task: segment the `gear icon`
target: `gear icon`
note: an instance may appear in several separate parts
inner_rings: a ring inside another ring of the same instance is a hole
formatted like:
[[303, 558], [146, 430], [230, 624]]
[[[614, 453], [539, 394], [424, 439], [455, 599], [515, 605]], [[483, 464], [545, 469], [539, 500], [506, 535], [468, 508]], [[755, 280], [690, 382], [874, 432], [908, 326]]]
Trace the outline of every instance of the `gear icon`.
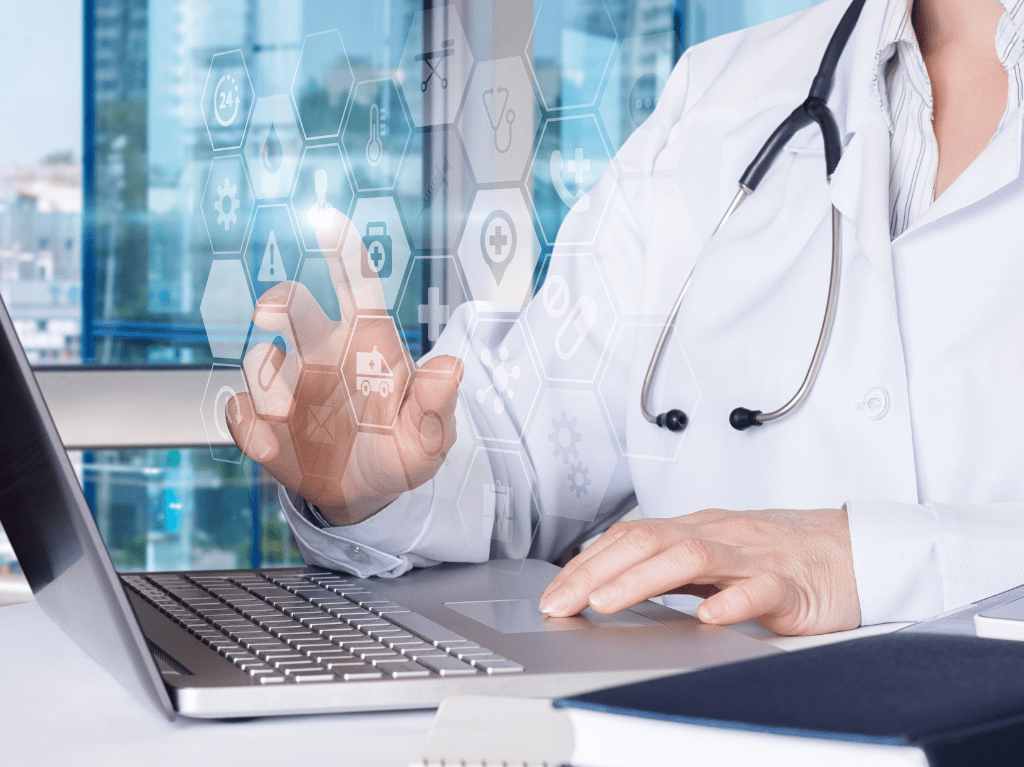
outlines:
[[217, 187], [218, 200], [213, 204], [218, 213], [217, 224], [223, 226], [225, 231], [229, 231], [231, 225], [237, 223], [237, 216], [236, 212], [242, 204], [237, 197], [237, 185], [231, 183], [229, 179], [225, 178], [224, 183]]
[[553, 444], [553, 456], [562, 458], [564, 464], [569, 464], [571, 458], [579, 458], [579, 452], [578, 446], [582, 438], [577, 429], [577, 420], [575, 416], [570, 419], [563, 409], [560, 418], [551, 418], [552, 431], [548, 438]]
[[588, 488], [592, 482], [589, 476], [589, 469], [580, 462], [571, 465], [567, 477], [569, 481], [570, 491], [575, 493], [577, 500], [588, 494]]

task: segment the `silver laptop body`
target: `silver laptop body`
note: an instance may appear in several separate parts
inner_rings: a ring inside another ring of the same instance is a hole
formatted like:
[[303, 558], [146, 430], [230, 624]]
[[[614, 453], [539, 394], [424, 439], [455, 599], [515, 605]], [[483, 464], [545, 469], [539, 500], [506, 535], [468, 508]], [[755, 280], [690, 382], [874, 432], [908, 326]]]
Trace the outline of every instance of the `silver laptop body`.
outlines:
[[447, 565], [415, 571], [396, 579], [355, 579], [314, 568], [120, 575], [115, 571], [2, 300], [0, 303], [0, 518], [39, 604], [58, 624], [131, 691], [173, 716], [224, 718], [305, 713], [431, 708], [452, 695], [560, 696], [775, 653], [773, 647], [648, 601], [612, 617], [589, 612], [567, 619], [545, 619], [537, 610], [537, 599], [558, 568], [540, 561], [495, 561], [478, 565]]

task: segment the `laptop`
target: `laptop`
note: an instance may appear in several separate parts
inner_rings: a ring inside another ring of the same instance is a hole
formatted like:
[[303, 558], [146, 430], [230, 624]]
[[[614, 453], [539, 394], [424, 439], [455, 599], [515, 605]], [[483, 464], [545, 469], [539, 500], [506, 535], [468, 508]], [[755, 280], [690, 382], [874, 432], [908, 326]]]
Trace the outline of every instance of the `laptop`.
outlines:
[[777, 649], [727, 629], [703, 625], [697, 619], [649, 601], [609, 617], [588, 611], [572, 618], [548, 619], [538, 612], [538, 599], [558, 568], [544, 561], [496, 561], [475, 565], [446, 565], [414, 571], [396, 579], [360, 579], [316, 568], [118, 574], [114, 568], [5, 307], [0, 300], [0, 519], [41, 608], [128, 689], [172, 717], [231, 718], [289, 714], [433, 708], [452, 695], [561, 696], [771, 654]]

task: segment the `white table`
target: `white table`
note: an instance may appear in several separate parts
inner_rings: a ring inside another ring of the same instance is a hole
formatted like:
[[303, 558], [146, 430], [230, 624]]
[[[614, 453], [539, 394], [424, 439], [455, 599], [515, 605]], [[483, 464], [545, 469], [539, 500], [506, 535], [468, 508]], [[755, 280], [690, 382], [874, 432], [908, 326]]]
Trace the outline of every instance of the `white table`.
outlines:
[[[136, 699], [57, 626], [35, 603], [0, 608], [0, 765], [130, 767], [169, 765], [305, 765], [406, 767], [419, 753], [433, 718], [433, 711], [267, 718], [242, 722], [215, 722], [180, 719], [170, 723], [151, 706]], [[899, 626], [875, 627], [820, 638], [779, 638], [751, 623], [742, 625], [739, 630], [776, 645], [789, 649], [891, 630]]]

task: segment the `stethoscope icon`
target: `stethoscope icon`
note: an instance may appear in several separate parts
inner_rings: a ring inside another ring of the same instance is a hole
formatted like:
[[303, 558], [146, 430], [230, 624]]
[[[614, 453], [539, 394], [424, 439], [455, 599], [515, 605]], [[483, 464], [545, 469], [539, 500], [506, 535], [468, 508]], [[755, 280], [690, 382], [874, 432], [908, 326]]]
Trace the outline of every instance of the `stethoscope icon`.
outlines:
[[[505, 153], [512, 147], [512, 126], [516, 119], [515, 110], [507, 108], [510, 95], [509, 89], [504, 87], [498, 87], [494, 89], [486, 89], [482, 95], [483, 104], [493, 131], [495, 148], [500, 153]], [[503, 148], [500, 144], [499, 137], [503, 123], [507, 123], [507, 131], [508, 139]], [[494, 109], [498, 104], [500, 100], [500, 108]]]

